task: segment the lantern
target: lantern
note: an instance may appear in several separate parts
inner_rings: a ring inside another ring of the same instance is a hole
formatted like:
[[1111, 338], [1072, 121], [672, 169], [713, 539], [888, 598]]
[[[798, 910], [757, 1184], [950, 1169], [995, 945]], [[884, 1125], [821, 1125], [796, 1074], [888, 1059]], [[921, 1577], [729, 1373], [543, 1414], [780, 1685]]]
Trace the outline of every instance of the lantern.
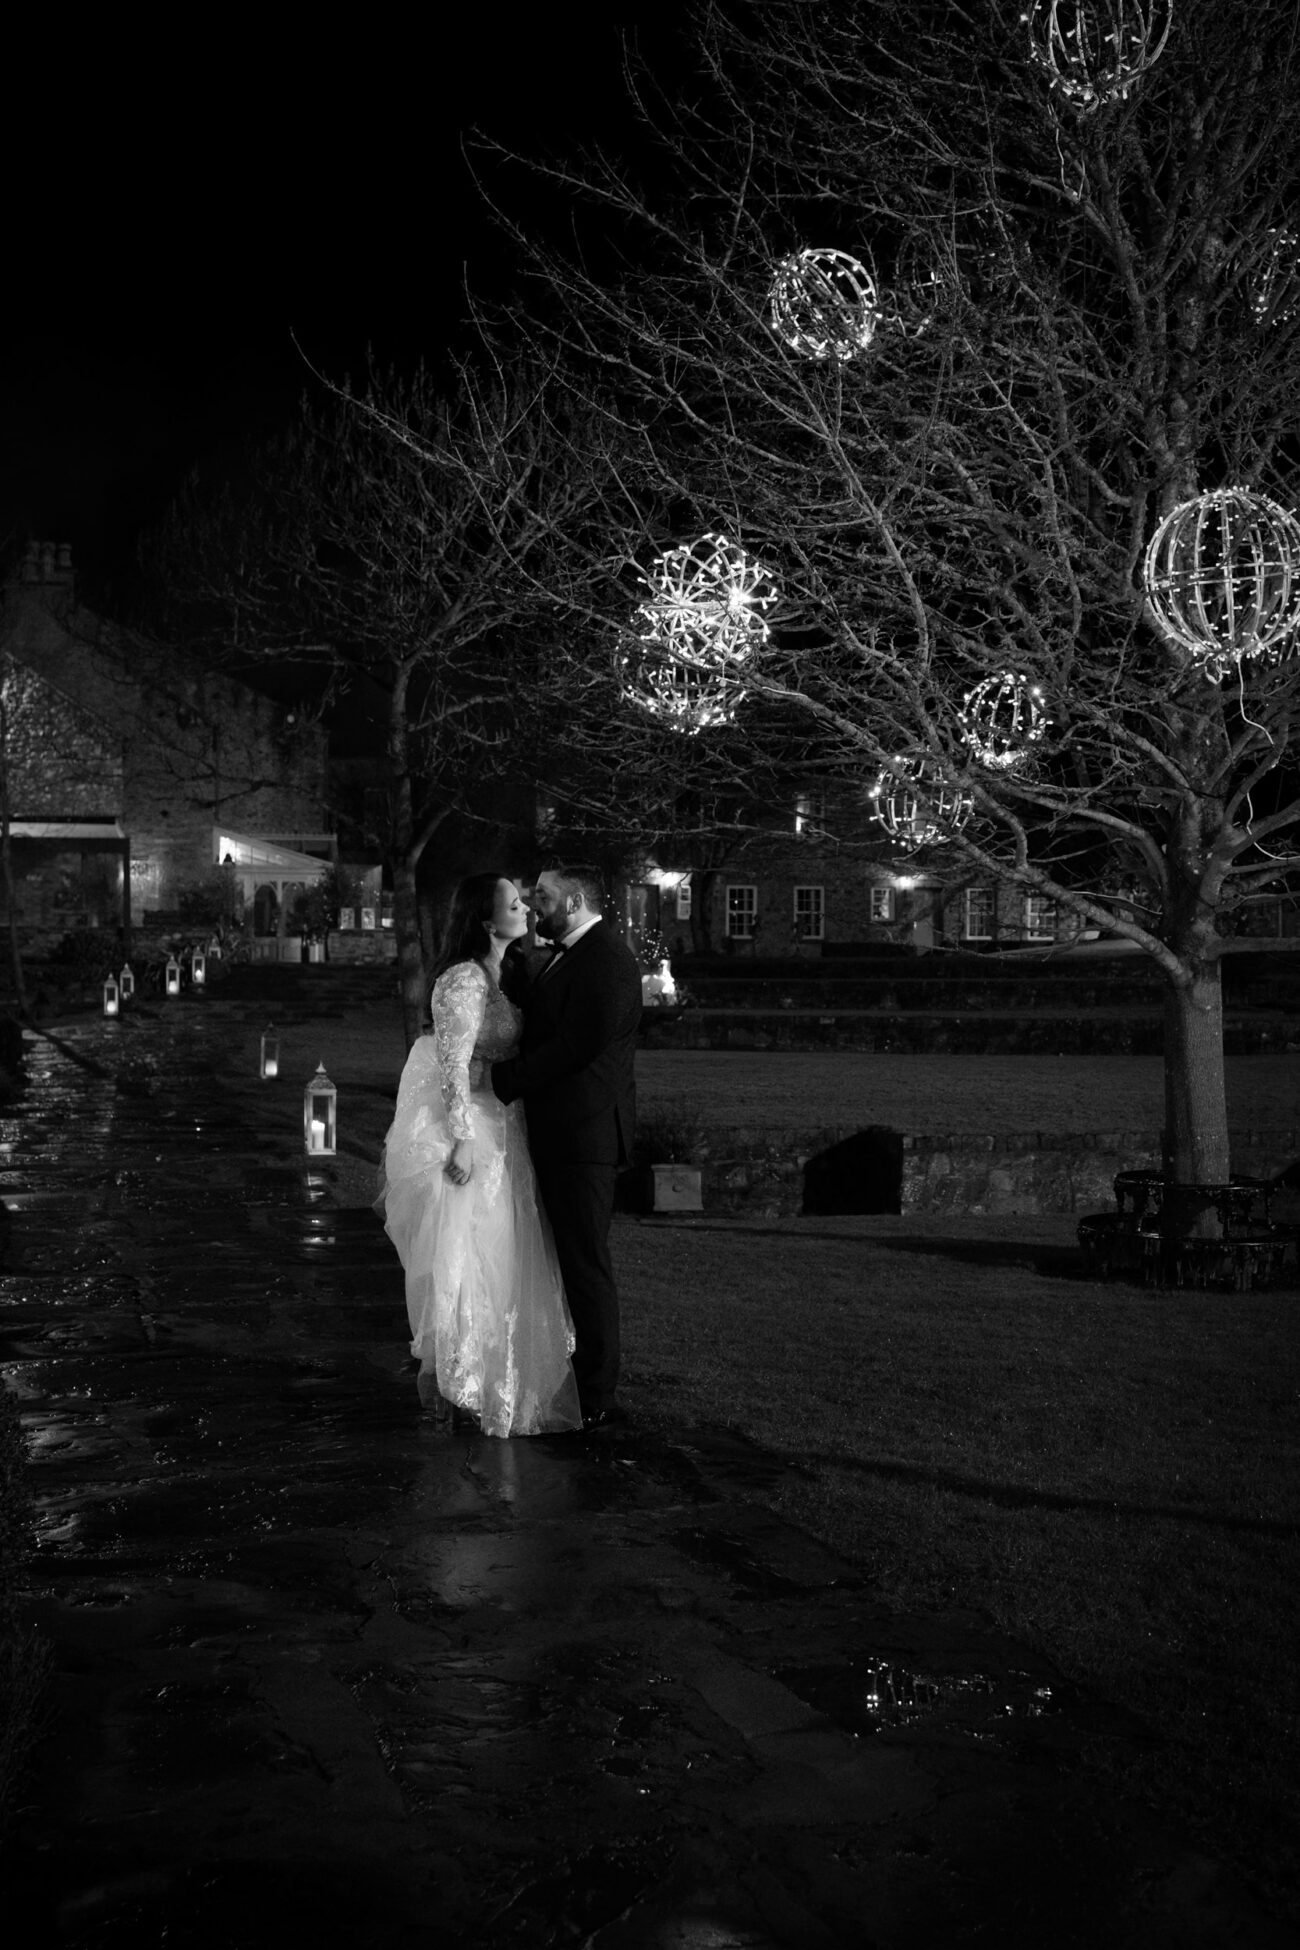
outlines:
[[1004, 671], [983, 679], [965, 696], [960, 717], [962, 738], [974, 757], [987, 768], [1011, 773], [1025, 762], [1029, 748], [1043, 738], [1048, 722], [1042, 689], [1020, 674]]
[[120, 991], [118, 981], [110, 971], [103, 984], [103, 1015], [107, 1018], [118, 1017], [120, 1009]]
[[277, 1078], [279, 1070], [279, 1038], [272, 1025], [268, 1024], [260, 1039], [259, 1060], [259, 1076], [263, 1081]]
[[206, 952], [201, 946], [196, 946], [193, 950], [191, 956], [191, 974], [193, 985], [197, 987], [205, 986], [206, 976]]
[[1190, 653], [1211, 680], [1218, 682], [1229, 667], [1245, 658], [1279, 659], [1289, 652], [1300, 624], [1300, 520], [1267, 497], [1239, 487], [1206, 493], [1179, 505], [1161, 522], [1149, 546], [1143, 568], [1146, 594], [1164, 635]]
[[336, 1118], [337, 1090], [327, 1076], [322, 1062], [306, 1087], [304, 1098], [304, 1131], [306, 1152], [313, 1156], [334, 1156], [336, 1148]]
[[894, 757], [871, 790], [872, 812], [893, 839], [912, 848], [946, 842], [963, 828], [973, 812], [973, 798], [969, 791], [945, 778], [932, 757]]
[[876, 283], [870, 271], [856, 259], [841, 250], [808, 248], [783, 259], [778, 265], [769, 293], [771, 329], [794, 351], [818, 360], [833, 359], [843, 364], [869, 348], [881, 316]]
[[1172, 25], [1172, 0], [1033, 0], [1021, 19], [1027, 25], [1030, 60], [1047, 74], [1054, 90], [1080, 112], [1089, 114], [1111, 100], [1122, 99], [1162, 55]]
[[772, 574], [737, 545], [718, 534], [707, 534], [696, 541], [667, 551], [657, 557], [642, 580], [648, 594], [636, 612], [636, 627], [642, 638], [700, 668], [740, 662], [767, 640], [770, 632], [765, 613], [778, 601], [778, 589]]
[[180, 995], [181, 973], [179, 964], [174, 954], [170, 954], [165, 969], [165, 992], [168, 997]]
[[673, 729], [690, 736], [733, 721], [744, 691], [728, 669], [713, 669], [701, 663], [673, 658], [638, 645], [621, 658], [622, 693], [632, 702]]
[[119, 978], [119, 985], [123, 1004], [133, 1000], [136, 984], [132, 968], [129, 962], [124, 965]]

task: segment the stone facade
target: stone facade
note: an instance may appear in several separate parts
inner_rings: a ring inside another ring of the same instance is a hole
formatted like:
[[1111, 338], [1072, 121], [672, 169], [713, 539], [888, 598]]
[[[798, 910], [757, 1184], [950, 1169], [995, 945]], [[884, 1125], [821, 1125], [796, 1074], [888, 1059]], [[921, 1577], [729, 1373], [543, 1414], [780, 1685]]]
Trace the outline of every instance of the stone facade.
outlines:
[[175, 908], [182, 890], [214, 874], [221, 835], [232, 833], [326, 854], [327, 740], [319, 728], [298, 723], [279, 704], [224, 675], [204, 671], [169, 648], [133, 637], [77, 605], [67, 558], [37, 551], [5, 593], [0, 638], [0, 691], [5, 707], [10, 817], [16, 833], [37, 822], [102, 822], [117, 838], [112, 848], [89, 845], [80, 827], [62, 846], [53, 836], [29, 843], [41, 857], [15, 859], [24, 884], [15, 890], [22, 919], [101, 926], [122, 917], [122, 872], [129, 872], [132, 918]]

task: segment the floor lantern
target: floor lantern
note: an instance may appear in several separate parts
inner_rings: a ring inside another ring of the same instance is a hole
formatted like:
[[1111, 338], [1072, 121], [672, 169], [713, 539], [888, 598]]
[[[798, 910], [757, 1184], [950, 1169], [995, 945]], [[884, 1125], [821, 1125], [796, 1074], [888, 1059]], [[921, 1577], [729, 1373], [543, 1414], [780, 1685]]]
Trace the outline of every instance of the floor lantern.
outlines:
[[169, 957], [165, 969], [165, 992], [168, 997], [180, 995], [181, 975], [180, 967], [173, 952]]
[[118, 1017], [120, 1010], [120, 988], [117, 980], [111, 972], [103, 982], [103, 1016], [108, 1017]]
[[206, 981], [206, 952], [201, 946], [196, 946], [193, 950], [191, 956], [191, 975], [193, 984], [196, 988], [204, 986]]
[[278, 1077], [279, 1067], [279, 1038], [272, 1025], [268, 1024], [260, 1039], [259, 1062], [259, 1075], [262, 1080], [269, 1080]]
[[304, 1098], [304, 1131], [306, 1152], [312, 1156], [334, 1156], [336, 1149], [336, 1122], [337, 1090], [327, 1076], [322, 1062], [306, 1087]]
[[124, 1004], [133, 1000], [136, 985], [133, 971], [129, 962], [123, 966], [119, 979], [121, 998]]

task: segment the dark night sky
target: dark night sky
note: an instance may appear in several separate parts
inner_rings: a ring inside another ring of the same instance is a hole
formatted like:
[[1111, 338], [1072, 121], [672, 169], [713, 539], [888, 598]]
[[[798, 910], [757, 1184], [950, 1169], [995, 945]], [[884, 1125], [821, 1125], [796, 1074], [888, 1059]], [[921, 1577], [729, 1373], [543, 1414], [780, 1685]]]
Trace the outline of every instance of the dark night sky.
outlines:
[[619, 146], [630, 123], [620, 84], [623, 34], [633, 31], [661, 72], [679, 59], [673, 28], [685, 5], [613, 0], [589, 19], [585, 9], [484, 7], [470, 0], [454, 33], [433, 13], [420, 28], [382, 7], [348, 16], [340, 30], [305, 12], [288, 28], [262, 16], [200, 15], [128, 42], [123, 29], [47, 31], [38, 44], [14, 48], [3, 127], [7, 186], [6, 295], [0, 325], [0, 541], [28, 534], [70, 542], [90, 595], [121, 579], [141, 526], [157, 518], [191, 465], [213, 472], [246, 441], [283, 421], [310, 380], [289, 335], [332, 377], [358, 366], [369, 343], [385, 362], [437, 361], [464, 315], [463, 279], [491, 294], [509, 278], [507, 259], [475, 192], [461, 142], [478, 125], [529, 151], [571, 150], [586, 139]]

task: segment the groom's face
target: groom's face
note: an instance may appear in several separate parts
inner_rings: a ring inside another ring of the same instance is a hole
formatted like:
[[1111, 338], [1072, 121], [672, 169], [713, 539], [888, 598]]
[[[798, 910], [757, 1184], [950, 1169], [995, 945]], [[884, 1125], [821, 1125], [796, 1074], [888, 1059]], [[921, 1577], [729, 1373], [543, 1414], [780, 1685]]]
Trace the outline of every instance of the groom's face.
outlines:
[[532, 906], [535, 919], [535, 933], [544, 939], [556, 940], [564, 935], [571, 919], [570, 906], [575, 897], [567, 894], [550, 873], [541, 873], [532, 894]]

